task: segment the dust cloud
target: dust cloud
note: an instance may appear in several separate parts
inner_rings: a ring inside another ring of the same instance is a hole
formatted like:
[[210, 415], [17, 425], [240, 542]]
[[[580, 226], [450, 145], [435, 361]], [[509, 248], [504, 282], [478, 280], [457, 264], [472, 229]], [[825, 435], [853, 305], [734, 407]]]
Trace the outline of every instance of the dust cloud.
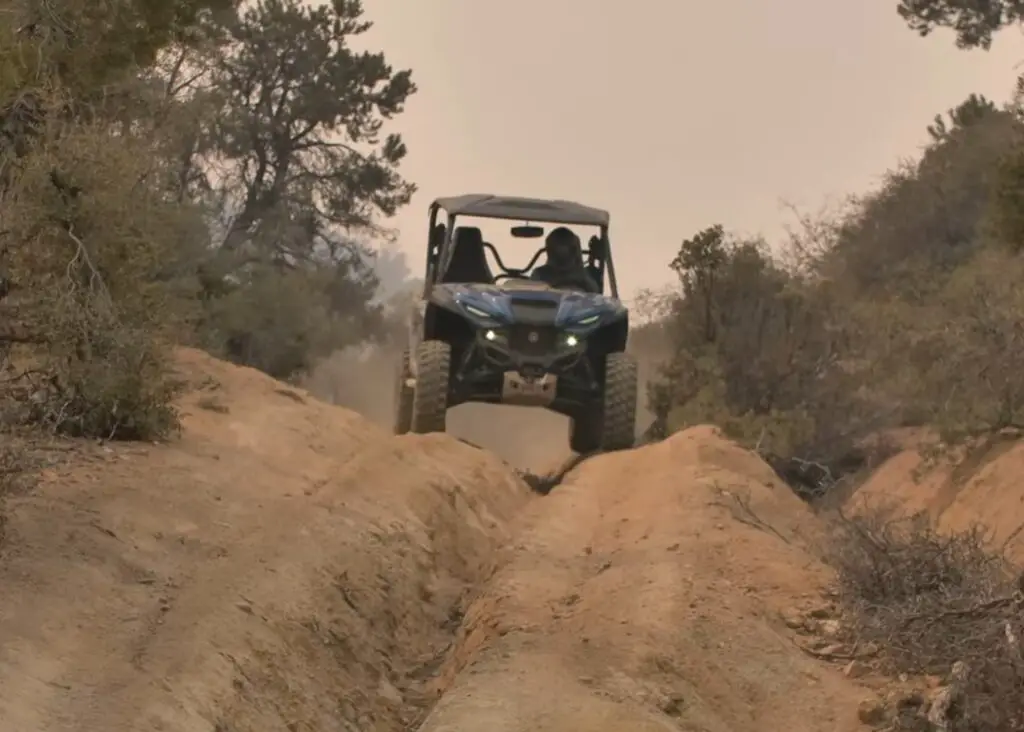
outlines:
[[[448, 418], [448, 433], [490, 451], [518, 469], [533, 471], [545, 471], [560, 464], [571, 455], [568, 445], [568, 418], [546, 410], [487, 404], [465, 404], [451, 409]], [[399, 350], [382, 347], [356, 347], [338, 351], [315, 367], [302, 386], [324, 401], [353, 410], [387, 429], [392, 429], [396, 373]]]
[[[537, 472], [554, 470], [573, 454], [568, 447], [569, 420], [565, 416], [542, 409], [486, 404], [464, 404], [452, 409], [448, 416], [448, 433], [490, 451], [517, 468]], [[364, 345], [341, 350], [319, 363], [301, 385], [321, 400], [353, 410], [386, 429], [392, 429], [397, 367], [399, 352], [397, 347]], [[647, 382], [656, 375], [659, 364], [668, 354], [666, 333], [649, 328], [640, 331], [631, 339], [629, 350], [637, 360], [640, 376], [637, 417], [637, 434], [644, 432], [654, 417], [647, 408]]]

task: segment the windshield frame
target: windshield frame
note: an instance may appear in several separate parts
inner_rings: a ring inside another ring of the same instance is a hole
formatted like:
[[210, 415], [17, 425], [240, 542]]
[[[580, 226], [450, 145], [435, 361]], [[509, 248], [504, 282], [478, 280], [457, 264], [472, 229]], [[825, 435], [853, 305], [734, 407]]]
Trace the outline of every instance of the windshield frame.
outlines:
[[[566, 225], [560, 222], [537, 220], [515, 220], [502, 217], [491, 217], [467, 214], [455, 214], [444, 210], [447, 215], [445, 237], [436, 261], [436, 274], [432, 279], [435, 283], [440, 280], [450, 264], [453, 252], [453, 237], [457, 226], [466, 224], [465, 220], [478, 221], [505, 222], [511, 226], [522, 224], [544, 226], [548, 233], [555, 227]], [[600, 279], [599, 283], [601, 294], [605, 293], [607, 284], [608, 294], [615, 299], [619, 298], [609, 239], [609, 225], [600, 226], [592, 224], [576, 224], [568, 228], [585, 228], [589, 230], [597, 229], [597, 237], [604, 242], [605, 256], [596, 266]], [[531, 259], [544, 248], [544, 239], [536, 239], [540, 244], [531, 251]], [[439, 218], [436, 214], [441, 211], [431, 211], [431, 231]], [[501, 247], [491, 244], [496, 251], [504, 251], [506, 247]], [[494, 258], [492, 252], [489, 261]], [[588, 247], [583, 246], [585, 253]], [[540, 262], [534, 262], [535, 267]], [[499, 262], [494, 263], [500, 266]]]

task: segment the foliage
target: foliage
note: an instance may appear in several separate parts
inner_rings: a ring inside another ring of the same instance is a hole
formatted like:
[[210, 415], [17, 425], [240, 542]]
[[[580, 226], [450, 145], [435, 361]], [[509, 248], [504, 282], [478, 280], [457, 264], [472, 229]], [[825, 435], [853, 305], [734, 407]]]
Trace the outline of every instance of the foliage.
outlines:
[[947, 439], [954, 440], [989, 433], [1010, 427], [1024, 427], [1024, 382], [1021, 378], [1020, 365], [1024, 356], [1024, 294], [1020, 287], [1024, 271], [1024, 262], [1017, 256], [996, 251], [985, 252], [955, 273], [941, 294], [936, 313], [928, 323], [922, 323], [920, 344], [909, 367], [919, 376], [916, 380], [920, 403], [931, 405], [932, 412], [926, 418], [941, 429]]
[[[0, 230], [3, 236], [5, 342], [23, 344], [19, 357], [31, 365], [31, 397], [18, 416], [47, 424], [58, 431], [106, 437], [151, 438], [167, 435], [177, 421], [169, 400], [175, 389], [167, 369], [167, 344], [185, 317], [177, 303], [187, 300], [191, 282], [179, 266], [182, 243], [195, 237], [201, 221], [163, 195], [159, 168], [142, 124], [135, 130], [118, 123], [141, 97], [128, 101], [128, 94], [98, 101], [83, 62], [73, 73], [67, 65], [78, 51], [110, 59], [97, 78], [113, 87], [127, 79], [121, 57], [104, 50], [116, 41], [104, 34], [121, 16], [92, 18], [89, 8], [68, 3], [62, 16], [51, 4], [38, 7], [50, 14], [15, 32], [4, 25], [9, 44], [0, 63], [5, 83], [0, 90], [0, 108], [8, 124], [0, 192]], [[137, 35], [158, 44], [164, 29], [149, 36], [142, 26]], [[75, 34], [67, 30], [80, 18]]]
[[723, 225], [710, 226], [684, 242], [671, 266], [680, 279], [676, 295], [658, 326], [667, 330], [674, 352], [649, 390], [650, 406], [665, 431], [709, 421], [765, 456], [785, 476], [805, 475], [809, 464], [825, 482], [799, 488], [816, 496], [843, 475], [860, 470], [872, 459], [866, 446], [889, 427], [929, 424], [951, 443], [1008, 427], [1021, 427], [1024, 389], [1017, 366], [1024, 357], [1021, 332], [1024, 304], [1017, 285], [1024, 274], [1019, 252], [1024, 230], [1019, 198], [1023, 123], [1014, 109], [1000, 109], [982, 96], [972, 95], [927, 128], [931, 141], [919, 159], [891, 172], [878, 189], [853, 199], [838, 213], [817, 221], [800, 217], [801, 230], [791, 235], [785, 250], [773, 256], [763, 242], [732, 239]]
[[919, 303], [932, 297], [953, 270], [970, 259], [986, 234], [997, 170], [1010, 144], [1020, 132], [1013, 114], [993, 110], [971, 98], [949, 113], [949, 126], [940, 118], [928, 129], [933, 141], [918, 161], [889, 174], [880, 189], [858, 200], [858, 207], [841, 222], [830, 251], [822, 258], [821, 271], [827, 276], [844, 283], [852, 290], [863, 290], [874, 296], [888, 296]]
[[[865, 410], [857, 386], [868, 377], [858, 363], [840, 358], [852, 338], [854, 326], [837, 307], [830, 291], [807, 277], [789, 271], [768, 255], [762, 242], [730, 240], [721, 226], [712, 226], [683, 243], [673, 266], [680, 278], [681, 294], [667, 322], [676, 352], [651, 390], [652, 408], [670, 431], [703, 421], [718, 424], [730, 436], [771, 456], [791, 457], [811, 453], [825, 463], [841, 458], [855, 440], [873, 425], [859, 416]], [[837, 414], [847, 415], [841, 423]]]
[[234, 0], [48, 0], [42, 3], [14, 2], [0, 18], [0, 310], [0, 353], [12, 378], [3, 394], [6, 419], [29, 420], [69, 434], [148, 439], [169, 435], [177, 425], [170, 349], [175, 342], [197, 341], [222, 354], [284, 378], [305, 370], [335, 349], [373, 336], [384, 327], [371, 251], [362, 241], [386, 233], [379, 222], [407, 203], [414, 189], [396, 171], [407, 149], [399, 136], [383, 132], [415, 89], [408, 71], [393, 71], [381, 54], [353, 51], [350, 42], [371, 28], [358, 1], [340, 0], [313, 9], [292, 0], [264, 0], [244, 6]]
[[[239, 362], [258, 367], [274, 362], [273, 375], [282, 376], [307, 368], [312, 359], [362, 339], [379, 324], [379, 310], [371, 305], [378, 286], [369, 249], [357, 242], [360, 237], [382, 235], [377, 217], [391, 215], [408, 202], [415, 188], [396, 171], [407, 150], [399, 134], [383, 134], [384, 124], [398, 115], [415, 88], [409, 70], [393, 71], [381, 53], [355, 52], [350, 44], [369, 29], [360, 1], [346, 0], [311, 7], [294, 0], [259, 0], [221, 24], [221, 43], [198, 52], [183, 51], [171, 68], [183, 77], [182, 68], [199, 67], [183, 92], [197, 111], [191, 127], [179, 137], [179, 176], [184, 195], [209, 202], [217, 258], [206, 270], [218, 272], [207, 284], [207, 310], [200, 341]], [[321, 336], [288, 334], [287, 327], [263, 328], [270, 321], [286, 327], [279, 314], [264, 312], [276, 301], [256, 296], [271, 286], [304, 298], [316, 317], [357, 322], [340, 329], [326, 322], [317, 327]], [[226, 279], [256, 289], [243, 294]], [[285, 279], [276, 285], [266, 280], [270, 271]], [[299, 358], [294, 350], [304, 342], [311, 348]], [[271, 343], [271, 330], [285, 339]], [[220, 316], [230, 317], [230, 323], [216, 323]], [[214, 344], [218, 333], [226, 339]], [[265, 329], [257, 339], [251, 333]]]
[[994, 33], [1008, 25], [1021, 22], [1024, 17], [1024, 2], [1020, 0], [899, 0], [897, 8], [899, 14], [907, 23], [910, 28], [922, 36], [927, 36], [937, 28], [948, 28], [956, 33], [957, 45], [962, 48], [990, 48]]
[[342, 344], [355, 344], [370, 337], [362, 317], [348, 317], [331, 302], [329, 282], [330, 272], [295, 270], [278, 271], [269, 267], [261, 267], [250, 272], [244, 284], [234, 288], [207, 304], [207, 321], [200, 330], [203, 345], [216, 355], [257, 368], [277, 378], [286, 379], [309, 371], [319, 359], [326, 358]]

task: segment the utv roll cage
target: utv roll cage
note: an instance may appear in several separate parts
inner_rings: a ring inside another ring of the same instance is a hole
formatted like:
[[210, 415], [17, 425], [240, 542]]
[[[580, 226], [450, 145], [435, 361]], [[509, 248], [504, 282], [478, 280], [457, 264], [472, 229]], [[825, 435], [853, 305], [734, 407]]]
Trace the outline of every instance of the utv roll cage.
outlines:
[[[609, 234], [610, 216], [607, 211], [564, 200], [551, 200], [483, 194], [467, 194], [459, 196], [438, 198], [429, 206], [429, 228], [424, 297], [428, 297], [432, 287], [440, 281], [451, 261], [456, 218], [463, 216], [572, 226], [573, 225], [599, 227], [599, 235], [591, 238], [583, 253], [589, 257], [592, 272], [597, 276], [601, 292], [605, 292], [606, 274], [610, 297], [618, 298], [617, 283], [610, 248]], [[440, 222], [444, 225], [444, 238], [438, 236]], [[497, 252], [490, 247], [500, 266], [504, 267]], [[444, 222], [437, 221], [444, 214]]]

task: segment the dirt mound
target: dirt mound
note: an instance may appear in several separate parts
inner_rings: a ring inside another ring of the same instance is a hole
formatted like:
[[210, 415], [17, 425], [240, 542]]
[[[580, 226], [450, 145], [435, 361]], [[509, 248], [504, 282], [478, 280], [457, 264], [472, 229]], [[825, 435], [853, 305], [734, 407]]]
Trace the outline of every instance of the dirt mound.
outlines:
[[0, 730], [28, 732], [115, 730], [223, 732], [359, 730], [445, 732], [468, 730], [706, 730], [856, 730], [858, 704], [868, 693], [796, 647], [791, 617], [817, 605], [831, 574], [807, 552], [818, 528], [815, 518], [762, 461], [706, 428], [693, 429], [658, 445], [582, 461], [548, 497], [537, 497], [499, 458], [445, 435], [393, 437], [353, 413], [315, 401], [306, 393], [191, 351], [182, 351], [182, 368], [191, 385], [182, 440], [166, 446], [76, 445], [68, 465], [49, 469], [38, 488], [12, 500], [0, 567]]
[[491, 550], [509, 539], [508, 521], [530, 497], [528, 489], [498, 459], [444, 436], [394, 439], [351, 413], [319, 403], [256, 372], [229, 366], [187, 350], [181, 362], [195, 389], [185, 402], [185, 436], [173, 446], [83, 447], [69, 468], [51, 470], [36, 491], [12, 501], [0, 574], [0, 729], [24, 732], [51, 730], [282, 730], [405, 729], [428, 704], [418, 687], [437, 665], [458, 624], [464, 593], [488, 575]]
[[999, 439], [938, 461], [928, 461], [916, 450], [906, 450], [889, 459], [857, 490], [849, 503], [854, 510], [862, 510], [866, 507], [888, 508], [904, 514], [927, 512], [940, 530], [961, 531], [979, 525], [986, 527], [994, 546], [1004, 547], [1013, 559], [1024, 562], [1024, 483], [1020, 479], [1024, 466], [1024, 443], [1011, 439]]
[[493, 580], [471, 606], [457, 642], [437, 680], [441, 700], [421, 729], [426, 732], [484, 729], [514, 731], [703, 729], [710, 731], [859, 729], [857, 706], [865, 694], [834, 669], [824, 667], [796, 649], [780, 616], [817, 599], [830, 574], [804, 548], [815, 537], [816, 521], [764, 463], [705, 428], [697, 428], [654, 446], [586, 461], [549, 497], [528, 507], [524, 531], [518, 535]]

